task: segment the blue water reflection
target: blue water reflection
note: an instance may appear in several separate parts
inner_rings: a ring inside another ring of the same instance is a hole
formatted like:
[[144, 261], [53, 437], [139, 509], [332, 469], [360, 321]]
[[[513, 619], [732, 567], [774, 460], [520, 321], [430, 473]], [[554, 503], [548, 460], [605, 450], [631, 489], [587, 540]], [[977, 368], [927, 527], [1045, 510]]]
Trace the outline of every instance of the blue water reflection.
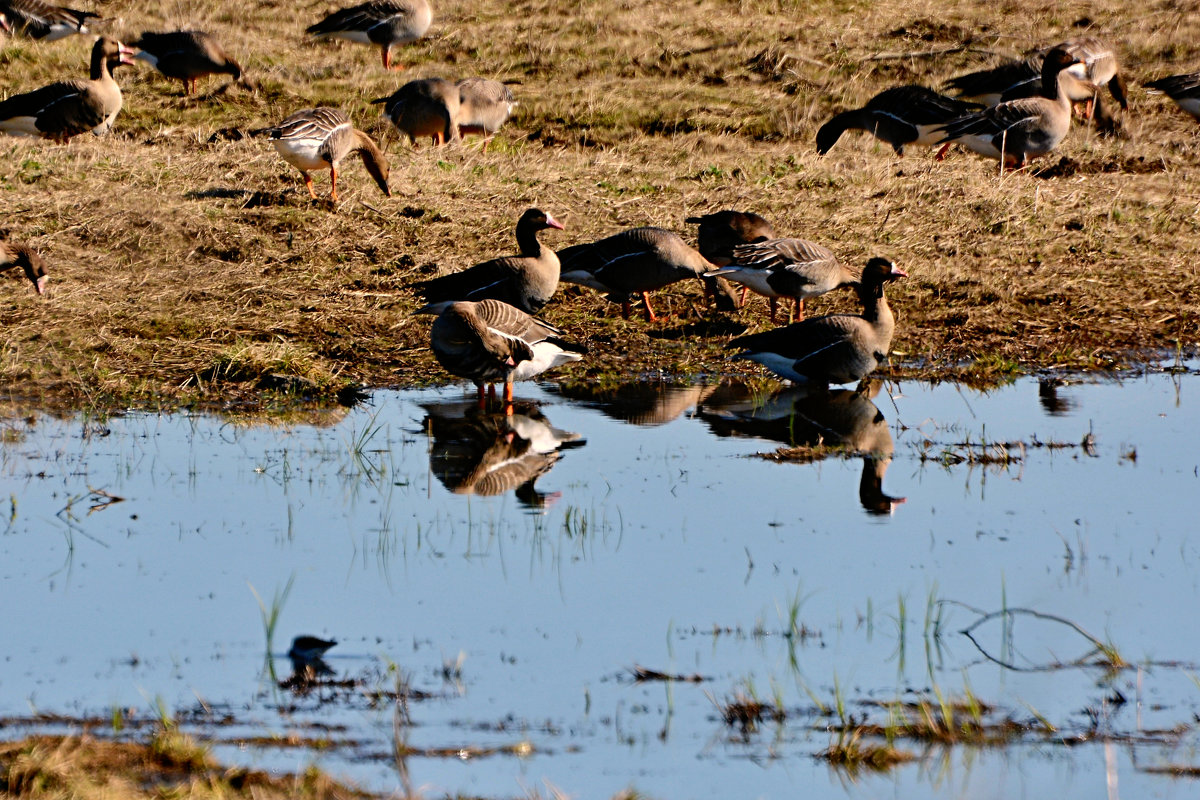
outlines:
[[[915, 383], [824, 397], [723, 383], [684, 386], [644, 383], [612, 391], [521, 384], [513, 415], [482, 412], [462, 389], [377, 393], [366, 406], [283, 427], [194, 415], [59, 419], [18, 408], [0, 426], [0, 594], [6, 613], [0, 713], [25, 716], [32, 710], [108, 717], [119, 707], [150, 717], [158, 698], [206, 736], [281, 735], [316, 723], [354, 745], [322, 751], [222, 746], [220, 757], [294, 770], [315, 763], [384, 791], [403, 784], [394, 753], [397, 679], [428, 697], [409, 702], [403, 735], [410, 748], [512, 747], [532, 754], [463, 759], [419, 756], [404, 764], [411, 782], [427, 790], [508, 796], [551, 785], [577, 797], [609, 797], [627, 786], [659, 797], [811, 795], [817, 797], [1096, 797], [1115, 775], [1126, 797], [1190, 797], [1195, 785], [1145, 772], [1144, 767], [1191, 760], [1200, 623], [1181, 610], [1196, 596], [1198, 552], [1190, 499], [1200, 487], [1194, 374], [1091, 383], [1023, 381], [989, 393]], [[870, 703], [933, 690], [960, 696], [967, 688], [1015, 719], [1048, 718], [1067, 737], [1092, 733], [1097, 743], [1068, 748], [1034, 741], [1003, 749], [928, 751], [920, 764], [850, 780], [811, 757], [831, 742], [818, 706], [845, 697], [856, 715], [877, 713]], [[338, 639], [324, 661], [350, 688], [300, 696], [276, 688], [264, 672], [265, 640], [258, 596], [266, 606], [283, 597], [274, 650], [284, 676], [292, 635]], [[1088, 654], [1090, 641], [1058, 624], [1026, 618], [980, 624], [970, 640], [958, 633], [990, 610], [1025, 607], [1071, 620], [1142, 667], [1107, 676], [1095, 669], [1036, 670]], [[744, 737], [724, 724], [714, 703], [740, 693], [783, 703], [790, 719]], [[699, 683], [635, 683], [634, 665], [706, 678]], [[1138, 731], [1178, 727], [1177, 747], [1137, 743]]]

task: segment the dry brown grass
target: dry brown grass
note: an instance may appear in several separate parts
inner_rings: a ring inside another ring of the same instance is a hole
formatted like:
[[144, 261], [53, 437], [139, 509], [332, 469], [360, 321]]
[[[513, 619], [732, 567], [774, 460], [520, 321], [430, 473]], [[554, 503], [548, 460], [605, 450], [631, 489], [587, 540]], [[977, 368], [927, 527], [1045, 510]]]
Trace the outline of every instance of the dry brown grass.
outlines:
[[[847, 134], [824, 159], [815, 154], [814, 130], [829, 114], [899, 82], [939, 85], [947, 78], [1025, 49], [1090, 30], [1117, 42], [1133, 80], [1200, 68], [1200, 16], [1196, 2], [1158, 2], [1135, 10], [1126, 4], [843, 0], [801, 4], [782, 0], [663, 2], [436, 1], [432, 36], [402, 51], [408, 71], [385, 74], [373, 47], [309, 42], [302, 28], [336, 5], [332, 0], [146, 4], [115, 0], [101, 6], [118, 36], [174, 26], [202, 26], [218, 34], [261, 90], [221, 89], [227, 78], [207, 78], [197, 99], [141, 65], [119, 71], [127, 104], [109, 138], [80, 137], [68, 146], [0, 137], [0, 179], [7, 235], [37, 245], [52, 269], [51, 291], [38, 299], [16, 275], [0, 281], [0, 379], [9, 395], [104, 407], [260, 399], [263, 386], [290, 386], [326, 397], [347, 383], [410, 384], [443, 378], [425, 347], [428, 321], [413, 316], [412, 280], [514, 250], [511, 227], [525, 206], [541, 205], [565, 221], [568, 230], [544, 235], [551, 246], [587, 241], [629, 226], [657, 224], [691, 236], [684, 217], [729, 206], [758, 211], [783, 234], [817, 239], [856, 265], [875, 252], [892, 258], [912, 274], [889, 293], [900, 320], [894, 347], [903, 357], [953, 373], [964, 365], [1106, 367], [1158, 348], [1196, 346], [1200, 281], [1193, 255], [1200, 243], [1200, 151], [1195, 124], [1168, 101], [1133, 85], [1126, 139], [1103, 139], [1077, 126], [1062, 147], [1054, 178], [1025, 172], [999, 177], [993, 163], [961, 154], [939, 163], [920, 151], [901, 160], [866, 135]], [[543, 315], [592, 345], [589, 371], [652, 369], [689, 373], [731, 370], [719, 346], [742, 328], [766, 325], [761, 300], [724, 322], [705, 311], [698, 286], [676, 286], [663, 304], [680, 315], [656, 326], [623, 321], [591, 291], [568, 289]], [[476, 147], [413, 150], [386, 129], [371, 101], [413, 77], [474, 74], [517, 82], [518, 112], [485, 155]], [[309, 201], [297, 175], [264, 140], [227, 138], [313, 104], [340, 105], [370, 134], [388, 138], [394, 198], [383, 198], [357, 162], [346, 166], [340, 207]], [[82, 39], [46, 44], [14, 40], [0, 56], [5, 94], [82, 72], [90, 43]], [[844, 297], [812, 303], [815, 312], [851, 307]]]

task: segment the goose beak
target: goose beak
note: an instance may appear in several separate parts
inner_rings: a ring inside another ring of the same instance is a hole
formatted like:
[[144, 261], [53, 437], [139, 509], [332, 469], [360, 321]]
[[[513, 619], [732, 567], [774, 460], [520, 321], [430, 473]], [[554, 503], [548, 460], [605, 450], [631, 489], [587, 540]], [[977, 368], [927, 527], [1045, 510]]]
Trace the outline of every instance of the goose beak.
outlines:
[[4, 14], [0, 14], [0, 31], [7, 33], [11, 33], [11, 27], [8, 22], [6, 17]]
[[130, 65], [134, 63], [136, 51], [122, 44], [119, 47], [119, 63], [125, 65]]
[[561, 230], [565, 230], [564, 226], [551, 215], [548, 212], [546, 215], [546, 223], [547, 227]]
[[893, 279], [904, 277], [908, 277], [908, 273], [899, 267], [893, 264], [891, 268], [890, 277]]
[[42, 275], [37, 278], [34, 284], [36, 293], [40, 295], [44, 293], [46, 284], [48, 280], [48, 275]]

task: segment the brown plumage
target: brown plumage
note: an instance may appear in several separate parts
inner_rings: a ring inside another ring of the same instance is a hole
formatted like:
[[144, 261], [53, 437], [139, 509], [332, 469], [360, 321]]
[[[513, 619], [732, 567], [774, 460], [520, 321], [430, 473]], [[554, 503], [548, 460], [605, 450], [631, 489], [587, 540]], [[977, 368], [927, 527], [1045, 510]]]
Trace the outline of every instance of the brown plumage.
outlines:
[[814, 318], [764, 332], [736, 338], [726, 346], [741, 350], [732, 358], [753, 360], [780, 376], [797, 383], [842, 384], [860, 380], [875, 369], [888, 355], [895, 324], [894, 316], [884, 296], [884, 284], [907, 275], [885, 258], [872, 258], [865, 267], [857, 290], [863, 306], [862, 315], [837, 314]]
[[384, 114], [401, 133], [407, 135], [414, 147], [419, 137], [429, 136], [434, 144], [439, 146], [448, 141], [461, 142], [458, 125], [459, 105], [459, 90], [453, 82], [440, 78], [427, 78], [408, 82], [390, 96], [371, 100], [372, 104], [384, 104]]
[[90, 32], [87, 26], [88, 20], [101, 18], [99, 14], [62, 7], [38, 0], [0, 0], [0, 16], [4, 17], [11, 29], [32, 38], [48, 41], [52, 41], [76, 34], [85, 34]]
[[275, 126], [251, 131], [255, 135], [267, 134], [283, 159], [301, 171], [306, 186], [313, 199], [317, 199], [310, 170], [329, 169], [331, 174], [331, 198], [335, 203], [339, 200], [337, 188], [338, 166], [344, 158], [355, 153], [360, 154], [364, 165], [385, 196], [391, 196], [388, 181], [390, 170], [386, 157], [367, 134], [353, 127], [348, 116], [340, 110], [327, 107], [299, 110]]
[[772, 226], [766, 219], [755, 213], [732, 210], [721, 211], [687, 218], [686, 223], [698, 225], [697, 249], [704, 257], [717, 266], [729, 265], [733, 248], [743, 245], [775, 238], [775, 232]]
[[590, 287], [604, 293], [610, 301], [622, 304], [623, 317], [629, 317], [632, 298], [638, 294], [643, 298], [646, 321], [657, 321], [650, 303], [649, 292], [687, 278], [700, 278], [715, 266], [676, 234], [658, 227], [642, 227], [624, 231], [597, 241], [565, 248], [558, 253], [562, 267], [561, 281]]
[[1173, 100], [1179, 107], [1200, 122], [1200, 72], [1169, 76], [1144, 83], [1146, 87], [1163, 92]]
[[242, 70], [238, 62], [231, 58], [212, 35], [203, 31], [192, 30], [168, 32], [144, 32], [140, 38], [130, 44], [141, 49], [136, 57], [147, 62], [166, 77], [179, 80], [184, 84], [185, 94], [195, 93], [197, 79], [212, 74], [230, 74], [236, 82], [242, 79]]
[[429, 302], [494, 299], [502, 301], [528, 313], [537, 313], [549, 302], [557, 288], [560, 278], [560, 262], [555, 252], [539, 242], [537, 233], [548, 228], [563, 229], [563, 225], [543, 210], [532, 208], [525, 211], [516, 225], [516, 236], [520, 254], [492, 259], [463, 270], [418, 283], [414, 288]]
[[785, 297], [794, 298], [794, 310], [800, 320], [804, 318], [804, 300], [847, 286], [856, 284], [859, 277], [840, 263], [832, 251], [806, 240], [791, 238], [778, 238], [733, 247], [728, 265], [706, 273], [706, 277], [721, 276], [743, 285], [768, 298], [770, 306], [771, 320], [775, 322], [777, 299]]
[[100, 37], [93, 47], [91, 58], [91, 79], [59, 81], [30, 92], [11, 96], [0, 104], [0, 131], [9, 134], [35, 136], [65, 143], [73, 136], [89, 131], [99, 134], [108, 133], [122, 105], [122, 92], [110, 73], [109, 60], [124, 64], [131, 63], [132, 51], [111, 37]]
[[375, 44], [381, 48], [382, 63], [385, 69], [404, 69], [403, 65], [392, 65], [392, 48], [409, 43], [423, 37], [432, 22], [432, 11], [428, 0], [374, 0], [362, 4], [332, 12], [319, 22], [307, 28], [306, 32], [320, 38], [339, 38], [365, 44]]
[[511, 115], [517, 103], [508, 87], [498, 81], [477, 77], [470, 77], [458, 81], [459, 103], [457, 122], [460, 136], [468, 134], [480, 134], [484, 136], [482, 151], [486, 152], [488, 144], [495, 133]]
[[48, 279], [44, 261], [33, 249], [28, 246], [0, 240], [0, 272], [15, 268], [21, 268], [25, 276], [33, 285], [36, 292], [41, 295], [45, 290], [45, 286]]

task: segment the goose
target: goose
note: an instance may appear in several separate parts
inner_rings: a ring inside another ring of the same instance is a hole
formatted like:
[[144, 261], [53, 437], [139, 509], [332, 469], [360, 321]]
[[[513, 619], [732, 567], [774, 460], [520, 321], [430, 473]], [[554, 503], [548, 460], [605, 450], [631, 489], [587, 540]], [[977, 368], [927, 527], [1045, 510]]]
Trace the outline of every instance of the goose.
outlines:
[[408, 82], [390, 96], [371, 100], [372, 104], [384, 104], [384, 114], [398, 131], [408, 136], [412, 145], [416, 146], [418, 137], [429, 136], [438, 147], [448, 141], [460, 142], [458, 119], [460, 107], [459, 91], [453, 82], [440, 78], [428, 78]]
[[897, 155], [903, 156], [907, 145], [933, 146], [939, 138], [937, 126], [979, 110], [983, 106], [949, 97], [919, 85], [906, 85], [885, 90], [871, 98], [862, 108], [844, 111], [834, 116], [819, 129], [816, 138], [818, 154], [825, 155], [847, 129], [856, 129], [866, 131], [878, 139], [892, 146]]
[[195, 92], [197, 79], [208, 75], [225, 73], [231, 75], [236, 82], [242, 80], [242, 70], [239, 64], [231, 58], [211, 34], [196, 30], [168, 32], [144, 32], [138, 40], [131, 42], [131, 46], [139, 48], [136, 58], [145, 61], [166, 77], [181, 80], [187, 95]]
[[336, 203], [339, 199], [337, 188], [338, 166], [343, 159], [356, 152], [360, 154], [365, 167], [386, 197], [391, 195], [388, 181], [390, 170], [386, 157], [366, 133], [353, 127], [348, 116], [340, 110], [327, 107], [317, 107], [296, 112], [275, 126], [251, 131], [252, 135], [268, 135], [282, 158], [301, 172], [305, 185], [313, 199], [317, 199], [310, 171], [328, 168], [331, 174], [331, 199]]
[[732, 250], [738, 246], [775, 238], [775, 233], [771, 224], [764, 218], [756, 213], [731, 210], [720, 211], [686, 218], [686, 223], [698, 225], [698, 233], [697, 244], [699, 252], [714, 265], [724, 266], [730, 263]]
[[554, 251], [538, 242], [538, 232], [550, 228], [562, 230], [564, 226], [548, 213], [531, 207], [523, 213], [516, 225], [516, 237], [519, 249], [518, 255], [500, 257], [483, 262], [461, 271], [444, 275], [416, 284], [415, 289], [429, 302], [494, 299], [501, 300], [527, 313], [537, 313], [549, 302], [557, 288], [560, 278], [560, 262]]
[[1184, 111], [1200, 122], [1200, 72], [1186, 74], [1174, 75], [1146, 82], [1144, 86], [1164, 93], [1169, 97]]
[[6, 19], [9, 27], [34, 39], [53, 41], [72, 35], [91, 33], [87, 25], [90, 19], [100, 19], [100, 14], [57, 6], [38, 0], [0, 0], [0, 12]]
[[332, 12], [319, 22], [307, 27], [306, 32], [320, 38], [340, 38], [359, 43], [379, 45], [381, 49], [382, 61], [384, 69], [404, 69], [402, 64], [393, 65], [391, 54], [393, 47], [413, 42], [422, 37], [429, 29], [432, 19], [432, 11], [428, 0], [373, 0], [362, 4]]
[[732, 358], [750, 360], [764, 366], [777, 375], [795, 383], [842, 384], [858, 381], [873, 371], [888, 355], [896, 321], [884, 295], [884, 284], [908, 275], [887, 259], [876, 257], [867, 261], [857, 290], [864, 309], [861, 315], [839, 314], [813, 318], [772, 330], [735, 338], [726, 346], [740, 350]]
[[504, 381], [504, 402], [512, 403], [513, 382], [530, 379], [554, 367], [580, 360], [586, 352], [586, 348], [562, 338], [562, 331], [502, 301], [486, 299], [477, 302], [463, 301], [432, 303], [418, 310], [418, 314], [438, 314], [430, 330], [430, 343], [436, 359], [451, 374], [471, 380], [476, 384], [481, 402], [484, 395], [484, 384], [494, 387], [497, 381]]
[[101, 135], [109, 131], [122, 105], [122, 92], [110, 72], [110, 59], [120, 64], [132, 63], [132, 50], [111, 37], [100, 37], [92, 48], [90, 80], [69, 80], [53, 83], [31, 92], [14, 95], [0, 103], [0, 131], [12, 135], [38, 136], [65, 143], [73, 136], [89, 131]]
[[23, 272], [26, 278], [32, 283], [37, 294], [43, 294], [48, 277], [46, 273], [44, 260], [32, 249], [28, 246], [0, 240], [0, 272], [19, 267]]
[[504, 84], [497, 81], [478, 77], [470, 77], [458, 81], [456, 85], [459, 93], [459, 106], [457, 120], [459, 135], [470, 134], [480, 134], [484, 135], [482, 151], [486, 153], [488, 144], [498, 129], [508, 120], [517, 104], [510, 89]]
[[770, 307], [771, 321], [775, 322], [777, 299], [783, 297], [794, 298], [794, 311], [798, 319], [804, 319], [804, 298], [818, 296], [842, 287], [855, 285], [860, 278], [840, 263], [833, 252], [824, 247], [805, 240], [793, 238], [777, 238], [760, 242], [737, 246], [731, 251], [730, 264], [705, 273], [705, 277], [723, 276], [768, 298]]
[[610, 301], [622, 304], [623, 317], [629, 319], [632, 295], [640, 295], [644, 303], [646, 321], [658, 321], [649, 300], [649, 292], [687, 278], [700, 278], [715, 266], [676, 234], [658, 227], [640, 227], [627, 230], [597, 241], [565, 248], [558, 253], [562, 266], [561, 281], [590, 287], [606, 294]]
[[946, 123], [940, 127], [942, 144], [956, 142], [981, 155], [1002, 160], [1002, 167], [1022, 167], [1029, 158], [1043, 155], [1056, 147], [1070, 129], [1071, 103], [1063, 84], [1072, 79], [1065, 76], [1065, 69], [1079, 60], [1062, 48], [1055, 48], [1046, 55], [1041, 72], [1045, 95], [1001, 102], [997, 105]]

